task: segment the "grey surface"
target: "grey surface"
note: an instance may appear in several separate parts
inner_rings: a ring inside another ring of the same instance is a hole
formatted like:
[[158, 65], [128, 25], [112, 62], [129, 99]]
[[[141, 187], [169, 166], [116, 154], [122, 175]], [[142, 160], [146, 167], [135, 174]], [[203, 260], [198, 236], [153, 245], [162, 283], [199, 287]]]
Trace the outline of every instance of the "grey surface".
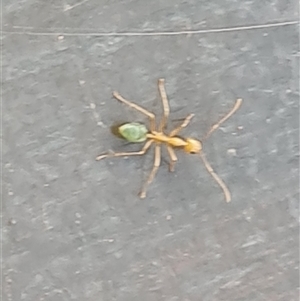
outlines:
[[[297, 0], [283, 1], [99, 1], [86, 1], [13, 1], [3, 4], [3, 156], [3, 225], [2, 234], [3, 256], [3, 301], [64, 300], [169, 300], [244, 300], [298, 300], [299, 273], [298, 268], [298, 171], [299, 90], [298, 79], [299, 57], [297, 24], [239, 31], [169, 36], [97, 36], [90, 33], [104, 32], [169, 31], [221, 28], [298, 20]], [[121, 150], [139, 149], [139, 145], [128, 145], [110, 134], [110, 126], [121, 121], [146, 121], [144, 117], [114, 100], [111, 95], [113, 89], [157, 113], [161, 110], [156, 81], [161, 77], [165, 78], [172, 111], [171, 123], [191, 112], [197, 115], [184, 133], [201, 139], [210, 126], [229, 110], [238, 96], [244, 99], [241, 109], [205, 142], [204, 149], [208, 159], [231, 190], [233, 201], [227, 205], [220, 189], [206, 171], [199, 158], [180, 153], [175, 173], [168, 173], [166, 153], [156, 179], [150, 187], [147, 200], [138, 200], [137, 193], [152, 164], [152, 154], [140, 158], [118, 159], [95, 162], [95, 156], [108, 149]]]

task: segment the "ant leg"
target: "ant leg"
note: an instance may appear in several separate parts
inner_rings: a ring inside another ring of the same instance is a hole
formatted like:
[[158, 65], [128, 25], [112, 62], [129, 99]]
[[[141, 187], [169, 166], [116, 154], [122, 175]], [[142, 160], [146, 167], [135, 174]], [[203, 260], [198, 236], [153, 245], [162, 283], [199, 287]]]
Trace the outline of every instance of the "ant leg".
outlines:
[[154, 163], [153, 168], [150, 174], [149, 175], [147, 180], [142, 188], [142, 189], [139, 195], [142, 199], [146, 197], [146, 191], [148, 187], [148, 186], [153, 180], [155, 176], [160, 165], [161, 157], [161, 148], [160, 144], [156, 144], [155, 149]]
[[136, 104], [125, 99], [117, 92], [113, 92], [113, 96], [118, 100], [129, 106], [134, 109], [149, 117], [150, 121], [150, 129], [151, 131], [155, 131], [155, 115], [147, 110]]
[[227, 187], [220, 177], [216, 174], [211, 166], [207, 160], [203, 153], [201, 153], [199, 154], [205, 166], [208, 171], [216, 181], [222, 189], [224, 193], [225, 197], [225, 199], [227, 203], [231, 201], [231, 196], [229, 191]]
[[111, 153], [107, 153], [97, 156], [96, 159], [97, 161], [101, 160], [105, 158], [112, 157], [132, 156], [139, 155], [144, 155], [154, 141], [155, 140], [148, 140], [145, 144], [142, 150], [134, 152], [127, 152]]
[[178, 160], [173, 148], [171, 146], [167, 145], [166, 148], [167, 146], [167, 150], [169, 155], [171, 159], [170, 163], [169, 164], [169, 171], [172, 172], [174, 171], [174, 166], [175, 164]]
[[189, 114], [185, 119], [182, 124], [173, 130], [171, 132], [169, 136], [170, 137], [172, 137], [176, 136], [179, 132], [181, 130], [189, 124], [191, 120], [194, 116], [194, 114]]
[[160, 123], [158, 131], [161, 133], [166, 125], [170, 110], [166, 92], [164, 85], [164, 79], [159, 79], [158, 82], [158, 86], [162, 102], [163, 106], [163, 116]]
[[235, 104], [231, 111], [218, 122], [212, 126], [206, 135], [204, 139], [207, 139], [215, 130], [219, 128], [219, 126], [235, 113], [239, 108], [242, 102], [242, 99], [237, 99]]

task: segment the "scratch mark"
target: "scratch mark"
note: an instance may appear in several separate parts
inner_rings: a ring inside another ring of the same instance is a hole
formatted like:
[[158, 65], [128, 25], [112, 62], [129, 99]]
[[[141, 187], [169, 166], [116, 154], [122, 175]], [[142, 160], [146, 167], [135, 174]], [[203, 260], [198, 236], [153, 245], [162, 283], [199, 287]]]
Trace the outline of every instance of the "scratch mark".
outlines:
[[247, 248], [257, 244], [264, 243], [266, 239], [265, 238], [265, 233], [261, 232], [263, 233], [261, 233], [254, 235], [249, 236], [247, 240], [241, 247], [242, 248]]
[[79, 32], [62, 32], [64, 31], [56, 32], [48, 32], [26, 31], [1, 31], [2, 34], [9, 34], [20, 35], [27, 34], [25, 35], [44, 36], [54, 36], [58, 35], [69, 36], [87, 36], [106, 37], [129, 36], [138, 36], [142, 37], [153, 36], [166, 36], [189, 35], [201, 34], [218, 33], [229, 32], [250, 30], [271, 28], [274, 27], [279, 27], [299, 24], [299, 21], [287, 21], [285, 22], [281, 22], [265, 24], [259, 24], [246, 26], [232, 27], [223, 28], [207, 29], [196, 30], [174, 31], [165, 31], [157, 32], [153, 31], [135, 32], [85, 32], [87, 33]]
[[67, 4], [66, 6], [65, 4], [65, 7], [63, 11], [64, 11], [64, 12], [72, 9], [83, 4], [89, 0], [84, 0], [80, 2], [73, 5], [72, 6]]
[[[13, 282], [11, 277], [8, 276], [10, 275], [7, 275], [3, 278], [5, 278], [4, 289], [5, 293], [6, 291], [6, 296], [8, 301], [12, 301], [12, 284]], [[7, 271], [9, 272], [7, 273], [11, 273], [13, 270], [11, 269]]]
[[236, 270], [234, 277], [233, 275], [232, 280], [229, 281], [220, 287], [220, 289], [232, 288], [240, 284], [241, 281], [239, 280], [241, 279], [246, 276], [246, 275], [254, 270], [258, 265], [259, 264], [254, 264], [247, 268], [243, 270], [237, 271]]

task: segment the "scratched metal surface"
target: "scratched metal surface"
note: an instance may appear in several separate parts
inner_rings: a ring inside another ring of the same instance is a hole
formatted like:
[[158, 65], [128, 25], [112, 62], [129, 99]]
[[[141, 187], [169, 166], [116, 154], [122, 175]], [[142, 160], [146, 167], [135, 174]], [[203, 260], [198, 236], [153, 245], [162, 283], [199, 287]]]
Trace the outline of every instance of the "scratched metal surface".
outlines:
[[[90, 33], [111, 32], [175, 31], [222, 28], [270, 24], [297, 20], [297, 1], [184, 1], [180, 0], [154, 1], [90, 1], [13, 1], [3, 4], [3, 202], [2, 257], [3, 277], [3, 301], [60, 300], [173, 300], [232, 300], [254, 301], [267, 300], [298, 300], [298, 181], [299, 77], [298, 28], [296, 24], [282, 24], [277, 26], [183, 35], [121, 36], [103, 36]], [[155, 181], [150, 187], [147, 200], [137, 199], [137, 193], [152, 164], [152, 153], [142, 158], [118, 159], [95, 162], [95, 156], [108, 149], [121, 150], [139, 149], [139, 145], [128, 145], [111, 135], [109, 126], [122, 121], [146, 121], [144, 117], [117, 102], [110, 94], [114, 90], [157, 113], [161, 110], [156, 81], [164, 77], [171, 108], [170, 126], [192, 111], [196, 116], [184, 133], [201, 139], [210, 126], [231, 108], [238, 96], [244, 99], [241, 109], [204, 143], [204, 150], [210, 162], [232, 191], [232, 202], [226, 205], [222, 193], [197, 157], [181, 154], [174, 174], [168, 173], [166, 153]]]

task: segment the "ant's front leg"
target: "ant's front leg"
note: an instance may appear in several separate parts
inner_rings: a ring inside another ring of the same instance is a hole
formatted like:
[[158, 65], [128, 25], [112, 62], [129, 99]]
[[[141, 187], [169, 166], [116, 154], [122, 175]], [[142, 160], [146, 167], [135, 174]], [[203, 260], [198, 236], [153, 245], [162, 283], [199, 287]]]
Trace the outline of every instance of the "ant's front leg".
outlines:
[[175, 163], [179, 160], [178, 159], [175, 153], [173, 148], [171, 146], [167, 145], [166, 148], [167, 146], [167, 150], [171, 160], [169, 164], [169, 171], [172, 172], [174, 171], [174, 167]]

